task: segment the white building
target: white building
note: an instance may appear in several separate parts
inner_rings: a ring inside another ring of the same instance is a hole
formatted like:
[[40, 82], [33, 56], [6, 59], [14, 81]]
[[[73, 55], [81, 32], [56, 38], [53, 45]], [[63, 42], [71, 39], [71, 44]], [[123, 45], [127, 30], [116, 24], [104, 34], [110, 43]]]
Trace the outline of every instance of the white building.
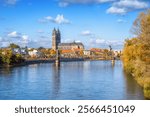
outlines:
[[89, 50], [84, 50], [83, 52], [85, 56], [91, 56], [91, 51]]
[[13, 48], [12, 50], [13, 54], [19, 54], [24, 55], [28, 55], [28, 51], [27, 48]]
[[32, 57], [40, 57], [41, 56], [41, 52], [37, 51], [39, 50], [34, 49], [34, 50], [28, 52], [28, 54]]

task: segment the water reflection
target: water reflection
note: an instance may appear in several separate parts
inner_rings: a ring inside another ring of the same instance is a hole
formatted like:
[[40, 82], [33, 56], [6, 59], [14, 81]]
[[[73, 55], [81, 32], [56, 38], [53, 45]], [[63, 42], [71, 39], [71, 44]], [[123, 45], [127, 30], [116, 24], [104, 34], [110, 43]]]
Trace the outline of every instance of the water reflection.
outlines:
[[115, 64], [112, 64], [111, 61], [86, 61], [82, 62], [65, 62], [60, 64], [60, 66], [56, 66], [55, 64], [38, 64], [26, 66], [21, 67], [7, 68], [0, 69], [0, 99], [55, 99], [59, 99], [64, 100], [68, 99], [75, 100], [75, 99], [86, 100], [84, 99], [94, 100], [123, 99], [144, 99], [143, 94], [142, 88], [135, 82], [135, 80], [123, 72], [122, 63], [121, 61], [115, 61]]
[[60, 91], [60, 71], [61, 67], [59, 64], [59, 66], [55, 64], [53, 64], [52, 68], [53, 66], [52, 71], [53, 76], [52, 74], [53, 81], [52, 79], [53, 84], [53, 88], [51, 89], [53, 89], [52, 94], [53, 92], [52, 97], [52, 99], [56, 99], [57, 98]]
[[[126, 96], [127, 99], [132, 99], [133, 96], [134, 98], [135, 99], [139, 99], [140, 98], [144, 99], [143, 94], [142, 88], [138, 85], [137, 84], [137, 83], [131, 75], [126, 73], [126, 72], [123, 71], [123, 73], [125, 77], [124, 77], [126, 85], [125, 84], [126, 89], [125, 90], [127, 95]], [[138, 90], [141, 89], [141, 91]]]

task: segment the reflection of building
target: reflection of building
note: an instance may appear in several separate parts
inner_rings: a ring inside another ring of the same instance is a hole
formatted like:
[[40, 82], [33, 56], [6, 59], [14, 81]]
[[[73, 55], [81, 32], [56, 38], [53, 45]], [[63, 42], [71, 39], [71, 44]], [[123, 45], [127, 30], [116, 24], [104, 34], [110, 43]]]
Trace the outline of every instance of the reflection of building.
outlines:
[[58, 49], [63, 50], [67, 50], [82, 49], [83, 50], [84, 49], [84, 45], [83, 44], [79, 42], [65, 43], [61, 43], [61, 35], [59, 29], [57, 31], [54, 27], [54, 29], [52, 33], [52, 49], [54, 50]]

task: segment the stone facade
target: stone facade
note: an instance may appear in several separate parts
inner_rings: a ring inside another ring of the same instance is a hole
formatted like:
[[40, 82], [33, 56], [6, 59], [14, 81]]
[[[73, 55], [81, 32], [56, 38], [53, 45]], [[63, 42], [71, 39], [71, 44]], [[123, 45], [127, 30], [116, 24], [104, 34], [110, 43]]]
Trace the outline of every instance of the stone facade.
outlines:
[[79, 42], [65, 43], [61, 43], [61, 34], [59, 30], [60, 29], [56, 30], [55, 27], [52, 33], [52, 49], [56, 51], [57, 49], [62, 50], [69, 50], [82, 49], [83, 50], [84, 49], [84, 45], [83, 44]]
[[58, 49], [61, 50], [71, 50], [80, 49], [84, 49], [84, 45], [81, 43], [77, 42], [73, 42], [71, 43], [61, 43], [58, 45]]
[[54, 27], [54, 29], [52, 33], [52, 48], [53, 50], [57, 50], [58, 48], [58, 44], [61, 43], [61, 35], [59, 29], [57, 31]]

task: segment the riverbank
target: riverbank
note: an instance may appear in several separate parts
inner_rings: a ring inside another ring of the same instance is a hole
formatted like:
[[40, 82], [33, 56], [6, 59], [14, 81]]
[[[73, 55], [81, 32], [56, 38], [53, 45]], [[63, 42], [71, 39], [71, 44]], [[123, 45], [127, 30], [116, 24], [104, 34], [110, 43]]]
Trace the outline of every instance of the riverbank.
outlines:
[[[34, 64], [47, 63], [53, 63], [56, 61], [53, 59], [33, 59], [31, 60], [26, 60], [22, 63], [18, 64], [10, 64], [12, 65], [5, 64], [1, 65], [0, 68], [9, 67], [15, 67], [29, 65]], [[64, 58], [60, 59], [60, 62], [67, 62], [80, 61], [85, 61], [85, 59], [81, 58]]]
[[[17, 64], [10, 64], [12, 65], [4, 64], [0, 66], [1, 67], [12, 67], [21, 66], [33, 64], [48, 63], [54, 63], [55, 61], [55, 59], [27, 59], [29, 60], [25, 60], [23, 63]], [[107, 61], [110, 61], [110, 59], [97, 59], [83, 58], [62, 58], [61, 57], [60, 62], [67, 62], [82, 61], [105, 61], [103, 60]], [[115, 60], [119, 60], [121, 59], [117, 59]]]
[[[26, 65], [33, 64], [46, 63], [53, 63], [56, 61], [53, 59], [47, 59], [45, 60], [26, 60], [25, 63]], [[66, 62], [79, 61], [84, 61], [84, 59], [82, 58], [64, 58], [60, 59], [60, 62]]]

